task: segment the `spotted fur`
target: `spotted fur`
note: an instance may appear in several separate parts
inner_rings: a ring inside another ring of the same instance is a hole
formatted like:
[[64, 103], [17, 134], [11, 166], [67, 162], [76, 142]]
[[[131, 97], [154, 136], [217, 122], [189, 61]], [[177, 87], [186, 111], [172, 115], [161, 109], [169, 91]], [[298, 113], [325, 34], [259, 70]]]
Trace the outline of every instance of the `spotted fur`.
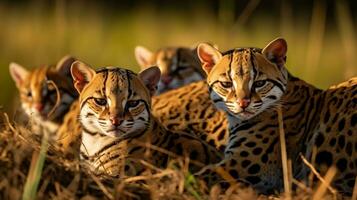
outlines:
[[221, 166], [235, 179], [250, 183], [260, 192], [267, 193], [277, 190], [281, 190], [283, 185], [279, 137], [279, 124], [276, 111], [277, 105], [281, 105], [282, 111], [288, 158], [292, 160], [293, 174], [296, 179], [305, 179], [308, 169], [302, 163], [299, 154], [305, 155], [311, 162], [312, 148], [317, 146], [315, 166], [323, 175], [332, 164], [339, 170], [331, 184], [341, 192], [351, 196], [357, 172], [357, 137], [353, 137], [357, 129], [357, 77], [325, 90], [321, 90], [291, 75], [285, 67], [287, 45], [284, 39], [277, 39], [269, 44], [262, 50], [255, 48], [244, 48], [234, 49], [223, 54], [207, 44], [201, 44], [197, 49], [204, 69], [208, 75], [207, 81], [210, 87], [211, 98], [219, 108], [226, 112], [229, 122], [230, 136], [224, 160], [215, 166], [211, 166], [199, 173], [208, 175], [207, 179], [214, 182], [218, 174], [213, 172], [215, 167]]
[[[139, 174], [144, 168], [138, 160], [145, 160], [159, 167], [165, 167], [172, 156], [154, 149], [146, 148], [145, 144], [163, 149], [180, 156], [188, 157], [193, 161], [199, 162], [205, 164], [218, 162], [221, 158], [217, 151], [194, 136], [165, 129], [151, 114], [151, 97], [156, 91], [156, 85], [160, 77], [160, 70], [156, 67], [148, 68], [137, 75], [129, 70], [113, 67], [108, 67], [97, 70], [96, 72], [85, 64], [78, 61], [72, 65], [72, 75], [75, 81], [75, 86], [80, 94], [79, 104], [80, 108], [79, 117], [82, 128], [82, 144], [80, 150], [81, 154], [81, 158], [87, 167], [96, 174], [100, 176], [109, 176], [113, 177]], [[195, 171], [199, 169], [196, 165], [191, 165], [191, 170]]]
[[[36, 68], [31, 71], [28, 70], [16, 63], [11, 63], [9, 67], [11, 75], [19, 91], [22, 108], [31, 121], [33, 132], [40, 135], [45, 131], [50, 134], [50, 138], [54, 140], [58, 138], [56, 132], [62, 123], [65, 115], [69, 110], [72, 103], [77, 99], [78, 95], [72, 83], [72, 79], [70, 75], [70, 70], [71, 64], [76, 60], [72, 57], [66, 56], [60, 60], [56, 66], [44, 66]], [[57, 96], [57, 91], [60, 96]]]
[[137, 46], [135, 49], [135, 53], [136, 59], [142, 69], [149, 67], [154, 65], [159, 67], [162, 74], [161, 79], [158, 84], [158, 94], [186, 85], [193, 82], [199, 81], [205, 79], [206, 76], [201, 67], [200, 62], [197, 56], [197, 52], [195, 48], [193, 49], [185, 47], [165, 47], [153, 52], [141, 46]]
[[154, 116], [166, 127], [170, 130], [181, 131], [195, 135], [196, 135], [220, 151], [223, 152], [227, 143], [229, 135], [228, 122], [224, 112], [216, 109], [209, 96], [208, 84], [204, 81], [199, 81], [167, 92], [163, 94], [152, 97], [152, 111]]

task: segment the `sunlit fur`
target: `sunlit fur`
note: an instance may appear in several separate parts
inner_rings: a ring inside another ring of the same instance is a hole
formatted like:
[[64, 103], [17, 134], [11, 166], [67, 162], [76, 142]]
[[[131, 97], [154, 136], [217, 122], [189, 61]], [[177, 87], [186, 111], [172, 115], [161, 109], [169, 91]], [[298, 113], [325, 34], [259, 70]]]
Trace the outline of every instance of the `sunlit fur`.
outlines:
[[[80, 118], [84, 129], [90, 132], [94, 132], [113, 137], [124, 139], [134, 137], [147, 129], [150, 122], [149, 108], [151, 100], [148, 91], [144, 89], [140, 90], [126, 89], [127, 88], [135, 87], [144, 88], [142, 84], [134, 75], [131, 71], [117, 68], [106, 69], [101, 72], [99, 71], [88, 86], [81, 92], [81, 107]], [[124, 120], [118, 127], [112, 125], [109, 115], [114, 113]], [[100, 99], [104, 99], [107, 101], [107, 105], [99, 105], [95, 102], [95, 98]], [[130, 107], [127, 103], [129, 101], [139, 101], [138, 105], [134, 107]]]
[[[78, 96], [76, 91], [73, 86], [71, 76], [65, 71], [69, 71], [70, 63], [67, 63], [67, 66], [58, 69], [54, 66], [45, 66], [36, 68], [33, 70], [28, 72], [23, 81], [17, 85], [20, 94], [21, 106], [30, 119], [34, 124], [34, 130], [39, 131], [35, 124], [44, 128], [51, 133], [55, 132], [62, 121], [64, 116], [69, 109], [72, 103]], [[43, 106], [42, 110], [37, 108], [38, 105]], [[56, 101], [58, 97], [60, 102]], [[59, 92], [59, 97], [58, 96], [57, 92]]]
[[[224, 169], [232, 176], [234, 180], [248, 182], [260, 193], [274, 193], [274, 191], [282, 191], [284, 184], [281, 145], [282, 126], [285, 140], [287, 159], [292, 162], [291, 174], [295, 180], [308, 183], [308, 176], [310, 169], [301, 161], [301, 154], [308, 160], [321, 175], [325, 176], [329, 168], [333, 166], [338, 170], [329, 184], [345, 195], [352, 195], [357, 173], [357, 158], [356, 149], [357, 139], [354, 135], [357, 125], [357, 76], [325, 90], [319, 89], [288, 73], [285, 67], [287, 48], [285, 39], [279, 38], [269, 43], [262, 51], [250, 48], [235, 49], [223, 55], [215, 49], [205, 44], [198, 45], [199, 54], [203, 69], [208, 73], [208, 81], [211, 87], [213, 101], [221, 108], [225, 110], [228, 115], [230, 136], [225, 152], [225, 158], [218, 164], [201, 171], [199, 175], [205, 175], [208, 182], [216, 183], [222, 175], [215, 172], [212, 168], [220, 167]], [[234, 105], [237, 100], [245, 97], [252, 100], [245, 110], [255, 113], [251, 115], [241, 113], [241, 107]], [[265, 84], [259, 83], [260, 88], [255, 88], [254, 84], [263, 79], [267, 80]], [[279, 120], [279, 111], [281, 111], [282, 120]], [[276, 108], [273, 104], [279, 104]]]
[[[222, 58], [215, 66], [207, 77], [207, 81], [211, 88], [211, 97], [217, 107], [242, 120], [247, 120], [257, 115], [263, 111], [274, 106], [279, 100], [286, 89], [287, 79], [287, 73], [285, 69], [279, 69], [279, 67], [270, 61], [262, 54], [260, 49], [252, 48], [243, 48], [239, 49], [235, 49], [224, 54]], [[243, 109], [239, 104], [239, 100], [244, 98], [248, 98], [251, 102], [248, 107]], [[265, 84], [259, 87], [255, 84], [259, 81], [265, 81]], [[227, 88], [223, 84], [229, 84], [232, 86]]]
[[228, 141], [229, 134], [228, 127], [228, 123], [225, 112], [218, 110], [210, 99], [209, 88], [205, 81], [194, 82], [176, 89], [171, 90], [160, 95], [154, 96], [152, 99], [152, 113], [160, 122], [171, 130], [182, 131], [196, 135], [211, 145], [223, 152]]
[[151, 66], [158, 66], [162, 73], [162, 77], [158, 85], [158, 89], [157, 93], [160, 94], [169, 90], [181, 87], [190, 83], [198, 81], [205, 79], [206, 76], [201, 67], [200, 63], [197, 57], [196, 49], [194, 49], [183, 47], [166, 47], [158, 50], [148, 55], [147, 58], [143, 58], [147, 62], [143, 63], [137, 59], [142, 69]]
[[[88, 67], [83, 67], [84, 64], [75, 64], [72, 67], [72, 75], [85, 74], [79, 71], [89, 71], [93, 75], [82, 89], [80, 86], [75, 87], [80, 91], [80, 122], [82, 125], [82, 144], [80, 148], [81, 154], [81, 158], [85, 166], [97, 175], [103, 177], [115, 177], [129, 175], [136, 175], [146, 169], [139, 161], [144, 160], [158, 167], [166, 167], [171, 156], [165, 153], [147, 148], [143, 144], [147, 144], [172, 153], [176, 155], [187, 157], [191, 160], [204, 164], [215, 163], [221, 159], [221, 155], [218, 151], [194, 136], [183, 133], [175, 132], [166, 129], [152, 116], [150, 111], [151, 101], [151, 96], [155, 91], [150, 89], [154, 88], [159, 80], [159, 76], [154, 77], [155, 81], [155, 85], [148, 86], [152, 78], [144, 79], [146, 73], [142, 72], [138, 75], [134, 74], [132, 71], [120, 68], [106, 67], [95, 72]], [[123, 121], [116, 126], [112, 126], [111, 119], [112, 115]], [[197, 171], [199, 169], [196, 165], [190, 166], [190, 170]], [[82, 76], [75, 80], [75, 86], [77, 81], [82, 81]], [[160, 72], [159, 68], [155, 68], [156, 72]], [[105, 103], [99, 99], [105, 100]]]

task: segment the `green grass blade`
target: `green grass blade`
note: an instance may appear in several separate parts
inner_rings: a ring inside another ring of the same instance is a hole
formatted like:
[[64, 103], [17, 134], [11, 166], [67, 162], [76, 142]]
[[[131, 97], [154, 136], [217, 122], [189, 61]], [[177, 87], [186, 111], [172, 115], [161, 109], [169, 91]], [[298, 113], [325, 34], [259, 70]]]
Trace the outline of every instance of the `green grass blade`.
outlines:
[[34, 152], [33, 155], [29, 172], [26, 182], [24, 190], [22, 199], [25, 200], [31, 200], [36, 199], [36, 197], [37, 191], [42, 174], [44, 164], [48, 147], [48, 134], [44, 134], [44, 136], [42, 139], [40, 152]]

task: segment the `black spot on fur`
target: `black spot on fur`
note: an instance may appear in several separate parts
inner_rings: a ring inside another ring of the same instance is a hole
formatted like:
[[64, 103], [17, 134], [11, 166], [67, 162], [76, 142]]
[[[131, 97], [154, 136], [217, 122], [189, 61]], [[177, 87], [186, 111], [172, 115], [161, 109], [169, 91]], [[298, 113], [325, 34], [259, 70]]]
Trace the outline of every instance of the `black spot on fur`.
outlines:
[[207, 135], [204, 134], [199, 137], [203, 140], [206, 140], [207, 139]]
[[125, 171], [129, 171], [130, 170], [130, 166], [129, 165], [125, 165], [125, 169], [124, 167]]
[[189, 121], [190, 117], [190, 114], [188, 113], [186, 113], [185, 116], [184, 116], [187, 121]]
[[265, 155], [262, 155], [261, 160], [263, 163], [267, 163], [268, 159], [268, 158], [267, 154], [263, 154]]
[[236, 165], [237, 163], [237, 161], [233, 159], [231, 160], [230, 161], [230, 166], [232, 167]]
[[235, 142], [231, 147], [232, 148], [238, 147], [242, 145], [242, 143], [247, 139], [245, 138], [241, 138]]
[[319, 164], [328, 164], [326, 165], [331, 166], [333, 161], [333, 158], [331, 153], [326, 151], [323, 151], [319, 152], [316, 156], [316, 163]]
[[260, 134], [256, 134], [255, 137], [259, 139], [263, 138], [264, 137]]
[[329, 143], [329, 144], [331, 147], [335, 146], [336, 142], [336, 138], [332, 138]]
[[246, 151], [242, 151], [240, 154], [241, 157], [246, 157], [250, 154]]
[[345, 119], [344, 118], [340, 120], [338, 126], [338, 130], [341, 131], [344, 129], [345, 125]]
[[253, 164], [253, 165], [249, 167], [248, 172], [248, 173], [253, 174], [255, 174], [259, 172], [260, 170], [260, 166], [257, 164]]
[[237, 130], [238, 131], [244, 130], [248, 130], [249, 129], [255, 125], [257, 124], [255, 123], [247, 123], [245, 124], [244, 124], [238, 127]]
[[225, 148], [225, 146], [223, 145], [219, 147], [219, 151], [224, 152]]
[[254, 185], [260, 182], [262, 180], [257, 176], [249, 176], [245, 178], [247, 181]]
[[350, 142], [348, 142], [346, 146], [346, 153], [350, 156], [352, 156], [352, 143]]
[[176, 154], [181, 155], [179, 156], [183, 155], [183, 148], [181, 144], [177, 144], [176, 147]]
[[207, 122], [203, 122], [202, 125], [202, 129], [206, 129], [207, 127]]
[[267, 144], [269, 142], [269, 138], [265, 138], [261, 141], [265, 144]]
[[215, 146], [215, 141], [212, 139], [208, 141], [208, 144], [212, 145], [210, 146]]
[[316, 138], [315, 143], [316, 146], [319, 147], [323, 144], [324, 141], [324, 137], [321, 132], [319, 132]]
[[243, 168], [245, 168], [252, 163], [251, 162], [250, 160], [244, 160], [241, 165], [242, 165]]
[[270, 96], [265, 97], [269, 99], [276, 100], [277, 98], [277, 97], [273, 95], [268, 95]]
[[219, 134], [218, 136], [218, 140], [222, 140], [223, 139], [225, 135], [225, 131], [227, 130], [223, 129]]
[[353, 188], [355, 183], [355, 180], [352, 179], [347, 181], [347, 185], [351, 188]]
[[245, 146], [250, 147], [255, 147], [256, 145], [256, 143], [254, 142], [247, 142], [245, 145]]
[[229, 170], [229, 174], [234, 178], [237, 179], [239, 178], [238, 172], [235, 170]]
[[336, 164], [338, 169], [342, 172], [347, 168], [347, 160], [343, 158], [342, 158], [338, 160]]
[[344, 135], [340, 135], [338, 139], [338, 144], [341, 149], [344, 148], [345, 144], [345, 139]]
[[194, 160], [196, 160], [198, 156], [198, 152], [196, 151], [192, 151], [190, 154], [190, 158]]
[[333, 124], [336, 123], [336, 122], [339, 117], [339, 113], [336, 113], [336, 114], [332, 121]]
[[352, 131], [350, 130], [348, 130], [347, 134], [349, 135], [347, 136], [352, 136]]
[[330, 113], [328, 109], [324, 117], [324, 122], [326, 125], [330, 117]]
[[258, 155], [262, 152], [262, 148], [258, 147], [254, 149], [253, 152], [254, 155]]
[[357, 114], [355, 113], [354, 113], [351, 118], [351, 126], [355, 126], [357, 123]]

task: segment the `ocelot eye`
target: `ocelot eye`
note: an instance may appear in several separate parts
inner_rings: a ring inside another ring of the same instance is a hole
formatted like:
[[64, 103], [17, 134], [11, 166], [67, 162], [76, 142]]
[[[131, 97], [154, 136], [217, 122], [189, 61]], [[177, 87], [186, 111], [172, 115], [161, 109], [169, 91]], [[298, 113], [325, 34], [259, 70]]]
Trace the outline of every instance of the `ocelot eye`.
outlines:
[[97, 105], [104, 106], [107, 104], [107, 100], [103, 98], [94, 98], [94, 100]]
[[254, 81], [254, 86], [257, 88], [264, 86], [266, 84], [266, 80], [260, 80], [255, 82]]
[[220, 85], [225, 88], [231, 88], [232, 86], [232, 82], [227, 82], [229, 81], [225, 82], [220, 82]]
[[128, 101], [127, 104], [128, 107], [135, 107], [139, 105], [140, 101], [136, 100], [130, 100], [132, 101]]

